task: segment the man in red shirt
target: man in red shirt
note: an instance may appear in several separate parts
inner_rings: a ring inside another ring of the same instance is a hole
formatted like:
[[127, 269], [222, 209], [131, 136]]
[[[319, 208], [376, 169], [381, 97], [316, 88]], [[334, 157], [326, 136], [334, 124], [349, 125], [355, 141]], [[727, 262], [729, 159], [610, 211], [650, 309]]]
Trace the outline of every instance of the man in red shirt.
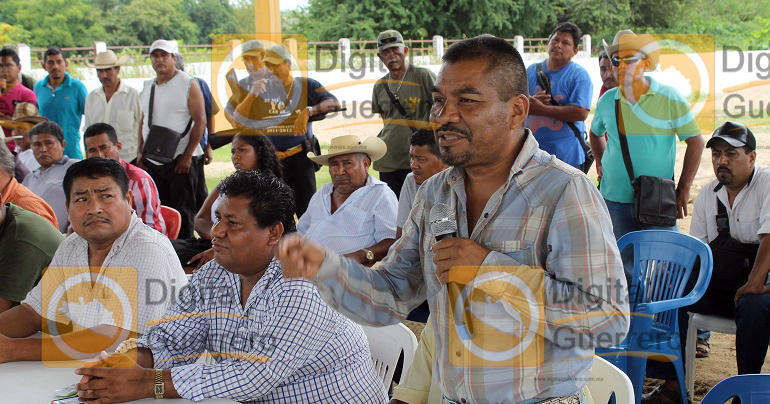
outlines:
[[[37, 99], [35, 93], [22, 85], [19, 80], [21, 67], [19, 55], [12, 49], [3, 47], [0, 51], [0, 119], [5, 120], [10, 120], [15, 110], [17, 104], [23, 102], [30, 102], [37, 105]], [[6, 143], [11, 151], [15, 149], [15, 142], [12, 140]], [[5, 137], [12, 137], [11, 129], [4, 127]]]
[[101, 157], [113, 159], [119, 161], [126, 171], [129, 179], [129, 187], [133, 194], [132, 206], [137, 216], [147, 225], [154, 228], [163, 234], [167, 234], [167, 228], [160, 209], [161, 204], [155, 182], [147, 172], [121, 159], [120, 154], [122, 147], [122, 143], [118, 141], [117, 134], [114, 128], [106, 123], [95, 123], [87, 128], [84, 133], [84, 139], [86, 151], [86, 158]]

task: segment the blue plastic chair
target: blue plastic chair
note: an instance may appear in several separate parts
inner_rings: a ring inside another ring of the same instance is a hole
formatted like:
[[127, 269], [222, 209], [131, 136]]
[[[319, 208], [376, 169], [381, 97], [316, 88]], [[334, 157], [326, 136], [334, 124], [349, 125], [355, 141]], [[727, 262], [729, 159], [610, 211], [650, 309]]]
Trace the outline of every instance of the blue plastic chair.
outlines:
[[709, 391], [701, 402], [701, 404], [723, 404], [731, 398], [736, 396], [740, 398], [742, 404], [753, 404], [766, 403], [770, 402], [770, 374], [751, 374], [749, 375], [740, 375], [731, 377], [720, 382], [712, 389]]
[[[628, 233], [617, 242], [621, 252], [629, 245], [633, 246], [633, 257], [634, 267], [630, 287], [631, 324], [627, 338], [617, 347], [596, 349], [597, 353], [624, 371], [633, 383], [636, 403], [641, 402], [647, 359], [670, 361], [674, 364], [679, 382], [682, 403], [688, 402], [678, 326], [678, 309], [695, 303], [702, 297], [711, 278], [712, 266], [712, 255], [708, 245], [693, 237], [682, 233], [665, 230], [647, 230]], [[684, 297], [684, 292], [698, 257], [700, 261], [700, 271], [694, 288]]]

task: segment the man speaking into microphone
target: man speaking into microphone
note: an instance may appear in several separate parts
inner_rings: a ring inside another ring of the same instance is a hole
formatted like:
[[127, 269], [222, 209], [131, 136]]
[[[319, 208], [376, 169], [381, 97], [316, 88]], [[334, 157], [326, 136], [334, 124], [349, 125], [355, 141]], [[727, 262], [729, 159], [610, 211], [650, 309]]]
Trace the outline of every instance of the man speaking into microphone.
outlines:
[[606, 204], [590, 180], [577, 170], [543, 152], [525, 125], [529, 104], [526, 72], [520, 54], [501, 38], [485, 35], [456, 42], [446, 52], [432, 93], [433, 105], [431, 117], [443, 162], [454, 167], [433, 176], [420, 187], [401, 237], [394, 245], [378, 270], [368, 269], [297, 236], [284, 238], [279, 253], [285, 276], [311, 279], [330, 306], [357, 322], [374, 326], [398, 323], [427, 297], [430, 306], [436, 351], [433, 375], [447, 403], [474, 403], [489, 402], [528, 403], [541, 402], [578, 403], [584, 400], [583, 389], [590, 374], [594, 347], [620, 343], [629, 326], [627, 287]]

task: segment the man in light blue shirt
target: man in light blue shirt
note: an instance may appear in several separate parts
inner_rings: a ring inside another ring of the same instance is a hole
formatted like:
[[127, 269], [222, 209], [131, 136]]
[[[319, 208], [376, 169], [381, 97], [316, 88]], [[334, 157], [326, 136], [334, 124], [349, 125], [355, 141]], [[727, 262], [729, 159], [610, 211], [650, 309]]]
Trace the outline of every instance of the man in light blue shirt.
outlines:
[[37, 82], [34, 87], [41, 116], [55, 122], [60, 125], [64, 132], [64, 139], [66, 143], [64, 154], [71, 158], [82, 159], [80, 126], [85, 109], [85, 103], [87, 92], [85, 85], [78, 80], [71, 78], [67, 72], [68, 64], [66, 56], [58, 46], [50, 46], [44, 55], [43, 68], [50, 74], [43, 79]]
[[[530, 99], [529, 115], [527, 119], [527, 127], [532, 131], [542, 150], [554, 155], [561, 160], [580, 169], [585, 160], [585, 153], [581, 145], [585, 127], [584, 121], [588, 116], [591, 106], [593, 87], [589, 74], [583, 67], [571, 61], [578, 51], [578, 46], [582, 33], [574, 23], [564, 22], [555, 27], [549, 39], [548, 45], [549, 57], [544, 61], [530, 65], [527, 70]], [[550, 89], [542, 88], [537, 79], [537, 71], [540, 67], [550, 81]], [[571, 125], [578, 131], [577, 136]]]
[[[628, 232], [649, 229], [655, 227], [635, 224], [632, 213], [634, 197], [630, 179], [622, 155], [616, 113], [617, 101], [627, 140], [631, 164], [635, 177], [644, 175], [668, 179], [673, 179], [676, 159], [676, 139], [684, 140], [687, 144], [682, 171], [678, 179], [677, 198], [678, 218], [686, 217], [691, 185], [700, 161], [704, 146], [698, 125], [689, 109], [689, 103], [674, 89], [644, 75], [645, 71], [653, 70], [658, 62], [660, 51], [654, 38], [649, 35], [635, 35], [631, 30], [621, 30], [616, 36], [612, 46], [605, 44], [605, 50], [610, 57], [616, 79], [621, 83], [619, 87], [608, 90], [598, 102], [589, 137], [599, 173], [601, 193], [605, 199], [612, 219], [614, 234], [618, 239]], [[676, 226], [664, 229], [677, 230]], [[608, 140], [603, 139], [606, 131]]]

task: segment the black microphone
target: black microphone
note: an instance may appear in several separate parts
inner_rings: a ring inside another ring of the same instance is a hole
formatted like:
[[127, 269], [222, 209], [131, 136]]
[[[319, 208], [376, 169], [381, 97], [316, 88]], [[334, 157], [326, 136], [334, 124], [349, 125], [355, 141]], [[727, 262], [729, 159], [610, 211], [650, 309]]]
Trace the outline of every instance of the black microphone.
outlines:
[[[436, 240], [440, 241], [444, 239], [457, 237], [458, 226], [455, 212], [449, 205], [440, 203], [432, 207], [429, 214], [429, 221], [431, 228]], [[465, 309], [465, 302], [463, 301], [462, 305], [463, 309], [461, 313], [456, 312], [453, 307], [455, 324], [461, 339], [469, 339], [473, 338], [473, 333], [471, 325], [470, 316]], [[463, 286], [455, 282], [448, 282], [447, 285], [449, 300], [449, 304], [460, 299]]]

